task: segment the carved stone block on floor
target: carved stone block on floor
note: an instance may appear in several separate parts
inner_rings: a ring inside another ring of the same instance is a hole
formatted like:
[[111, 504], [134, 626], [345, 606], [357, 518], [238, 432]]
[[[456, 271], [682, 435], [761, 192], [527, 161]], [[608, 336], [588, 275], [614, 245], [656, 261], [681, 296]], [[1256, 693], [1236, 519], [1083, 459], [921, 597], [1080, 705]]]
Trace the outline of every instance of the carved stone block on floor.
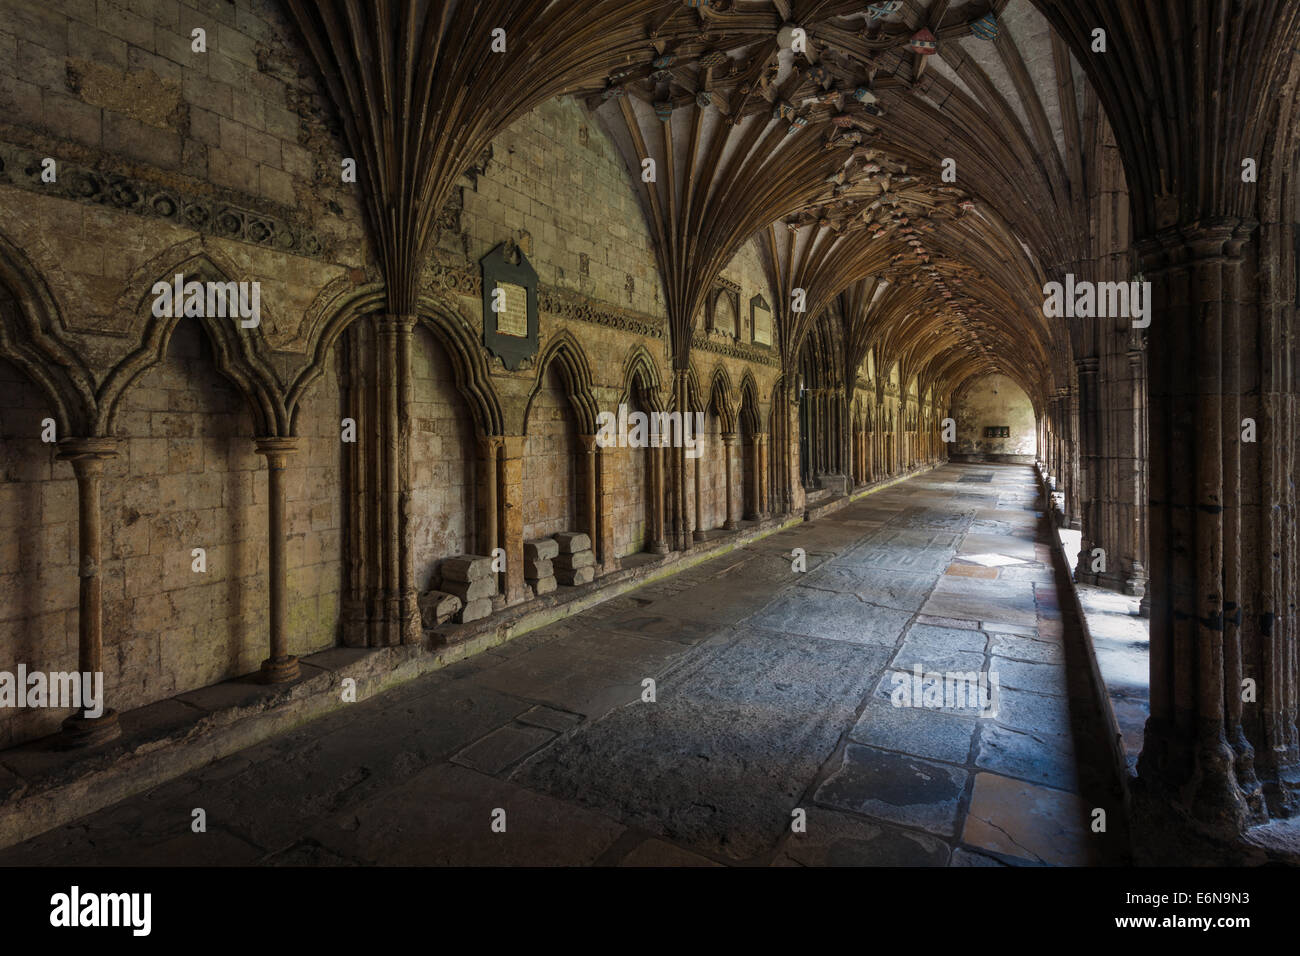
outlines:
[[556, 580], [561, 584], [572, 586], [590, 584], [595, 578], [595, 568], [591, 565], [573, 569], [557, 569], [555, 573]]
[[418, 601], [424, 628], [430, 628], [445, 623], [461, 610], [463, 602], [458, 596], [442, 591], [431, 590], [421, 595]]
[[591, 540], [587, 534], [578, 532], [560, 532], [553, 536], [553, 540], [557, 543], [560, 554], [573, 554], [579, 552], [591, 550]]

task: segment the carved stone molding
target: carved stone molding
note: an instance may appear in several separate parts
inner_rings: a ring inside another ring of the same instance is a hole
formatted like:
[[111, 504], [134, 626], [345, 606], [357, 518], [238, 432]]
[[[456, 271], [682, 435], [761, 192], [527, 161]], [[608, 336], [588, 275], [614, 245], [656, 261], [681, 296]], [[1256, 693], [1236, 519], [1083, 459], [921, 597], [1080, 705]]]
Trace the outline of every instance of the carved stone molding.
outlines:
[[45, 183], [41, 178], [43, 156], [37, 152], [0, 142], [0, 184], [78, 202], [101, 205], [150, 218], [162, 219], [204, 235], [242, 242], [291, 254], [328, 261], [333, 261], [333, 247], [311, 228], [255, 208], [253, 203], [240, 205], [70, 163], [59, 160], [57, 182]]

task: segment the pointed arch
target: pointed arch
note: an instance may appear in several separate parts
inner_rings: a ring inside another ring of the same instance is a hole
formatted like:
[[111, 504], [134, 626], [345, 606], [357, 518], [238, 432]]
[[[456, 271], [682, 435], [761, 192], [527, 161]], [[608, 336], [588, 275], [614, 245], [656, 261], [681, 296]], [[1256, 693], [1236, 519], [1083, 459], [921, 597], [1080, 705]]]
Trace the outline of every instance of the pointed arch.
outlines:
[[55, 420], [61, 435], [91, 435], [98, 401], [93, 377], [78, 355], [57, 336], [63, 325], [59, 304], [43, 278], [26, 255], [5, 236], [0, 233], [0, 355], [20, 369], [52, 401]]
[[635, 397], [651, 411], [664, 411], [662, 384], [658, 369], [649, 353], [643, 345], [638, 344], [632, 347], [624, 361], [623, 388], [619, 404], [627, 404]]
[[[468, 321], [439, 297], [422, 293], [418, 301], [418, 321], [433, 334], [450, 358], [456, 388], [466, 401], [476, 426], [485, 437], [505, 434], [504, 417], [496, 390], [492, 385], [484, 352]], [[353, 322], [371, 315], [383, 314], [386, 308], [386, 295], [382, 282], [359, 285], [343, 284], [336, 281], [323, 288], [307, 312], [325, 315], [309, 345], [309, 361], [297, 373], [287, 391], [287, 404], [295, 431], [302, 401], [310, 387], [324, 372], [335, 344]]]
[[740, 399], [738, 424], [742, 421], [749, 429], [751, 434], [760, 434], [764, 433], [761, 411], [759, 407], [759, 394], [757, 384], [751, 370], [747, 366], [742, 375], [739, 393]]
[[734, 434], [738, 424], [734, 392], [727, 369], [719, 362], [714, 368], [710, 377], [709, 401], [714, 405], [719, 416], [724, 434]]
[[544, 385], [546, 373], [552, 362], [557, 362], [568, 400], [576, 417], [580, 433], [590, 435], [595, 434], [597, 430], [598, 407], [593, 394], [590, 364], [580, 344], [569, 330], [563, 328], [552, 337], [536, 363], [536, 378], [527, 398], [523, 417], [525, 433], [534, 400]]
[[[147, 316], [140, 345], [112, 369], [100, 387], [101, 404], [97, 410], [96, 427], [111, 433], [122, 397], [142, 375], [165, 360], [171, 336], [182, 316], [154, 316], [152, 288], [159, 282], [171, 283], [177, 274], [185, 275], [185, 281], [214, 282], [256, 281], [235, 279], [240, 270], [217, 250], [209, 249], [202, 238], [196, 237], [168, 248], [135, 271], [118, 301], [118, 309]], [[285, 389], [268, 357], [271, 350], [259, 325], [242, 329], [238, 320], [204, 315], [197, 319], [213, 349], [217, 370], [234, 385], [249, 403], [259, 436], [286, 436], [292, 433], [284, 399]]]

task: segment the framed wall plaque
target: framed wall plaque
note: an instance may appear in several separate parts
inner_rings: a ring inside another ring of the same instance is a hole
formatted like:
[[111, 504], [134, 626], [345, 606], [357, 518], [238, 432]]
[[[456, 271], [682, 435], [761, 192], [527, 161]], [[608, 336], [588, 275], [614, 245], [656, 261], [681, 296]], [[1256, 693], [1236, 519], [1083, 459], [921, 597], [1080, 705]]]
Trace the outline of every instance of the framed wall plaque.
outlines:
[[757, 294], [750, 300], [751, 320], [751, 326], [754, 344], [768, 346], [772, 344], [772, 321], [771, 310], [761, 294]]
[[507, 369], [516, 370], [524, 360], [535, 355], [538, 349], [538, 335], [537, 274], [521, 250], [511, 242], [500, 244], [480, 260], [482, 279], [484, 344], [492, 354], [500, 357]]

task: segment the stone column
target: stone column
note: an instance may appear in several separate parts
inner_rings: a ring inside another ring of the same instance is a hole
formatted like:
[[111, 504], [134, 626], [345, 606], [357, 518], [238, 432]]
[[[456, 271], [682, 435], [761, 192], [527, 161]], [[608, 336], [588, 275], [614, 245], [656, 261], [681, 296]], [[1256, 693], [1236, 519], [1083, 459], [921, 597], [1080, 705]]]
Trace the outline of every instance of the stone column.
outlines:
[[[733, 454], [739, 443], [738, 437], [733, 433], [723, 436], [722, 444], [724, 457], [726, 490], [725, 497], [726, 516], [722, 528], [729, 531], [737, 528], [735, 517], [733, 482]], [[757, 456], [755, 456], [755, 474], [757, 474]]]
[[618, 564], [614, 543], [614, 525], [613, 520], [616, 490], [614, 486], [613, 470], [619, 449], [597, 446], [596, 456], [599, 502], [597, 513], [599, 532], [599, 541], [593, 540], [601, 575], [617, 570]]
[[269, 613], [268, 617], [270, 654], [261, 666], [262, 679], [267, 683], [283, 683], [296, 680], [299, 675], [299, 660], [289, 653], [289, 640], [287, 618], [287, 591], [285, 489], [284, 481], [288, 458], [297, 452], [298, 439], [293, 437], [263, 437], [255, 440], [256, 452], [266, 457], [268, 481], [268, 503]]
[[[499, 516], [499, 457], [503, 442], [499, 436], [478, 437], [479, 463], [478, 491], [481, 504], [480, 542], [477, 553], [489, 556], [494, 548], [500, 547]], [[502, 584], [498, 575], [498, 592]]]
[[688, 542], [697, 543], [703, 541], [703, 495], [701, 473], [702, 448], [701, 454], [693, 459], [694, 503], [694, 532], [688, 535]]
[[1100, 453], [1100, 416], [1098, 382], [1099, 360], [1094, 356], [1076, 359], [1075, 363], [1078, 382], [1078, 439], [1077, 452], [1082, 461], [1082, 467], [1077, 467], [1079, 508], [1080, 549], [1076, 556], [1075, 581], [1096, 585], [1100, 584], [1099, 575], [1092, 571], [1094, 547], [1101, 547], [1105, 550], [1107, 572], [1113, 575], [1112, 565], [1118, 561], [1115, 543], [1102, 537], [1101, 504], [1098, 494], [1103, 463]]
[[583, 434], [578, 436], [580, 447], [580, 459], [585, 502], [584, 513], [584, 530], [590, 538], [598, 565], [601, 559], [600, 528], [598, 518], [599, 494], [597, 474], [597, 452], [596, 435]]
[[[100, 575], [101, 547], [101, 509], [100, 486], [104, 462], [117, 456], [120, 446], [115, 438], [68, 438], [59, 443], [58, 458], [71, 463], [77, 481], [79, 514], [79, 611], [78, 670], [87, 675], [102, 674], [102, 584]], [[65, 746], [82, 747], [102, 744], [121, 736], [116, 710], [105, 708], [99, 717], [88, 717], [83, 707], [62, 723], [62, 738]]]
[[[1138, 769], [1144, 799], [1156, 793], [1158, 812], [1180, 811], [1203, 832], [1234, 839], [1248, 826], [1267, 818], [1264, 793], [1269, 792], [1268, 805], [1293, 813], [1299, 793], [1295, 721], [1294, 596], [1272, 590], [1280, 550], [1263, 528], [1269, 520], [1257, 494], [1273, 495], [1255, 446], [1244, 452], [1240, 439], [1241, 408], [1259, 402], [1252, 382], [1238, 382], [1239, 363], [1268, 328], [1254, 304], [1242, 304], [1243, 245], [1254, 224], [1226, 219], [1167, 231], [1140, 244], [1144, 269], [1152, 282], [1153, 315], [1149, 331], [1151, 600], [1150, 654], [1151, 708]], [[1257, 675], [1257, 699], [1243, 703], [1242, 678]]]
[[503, 436], [499, 496], [501, 504], [500, 534], [506, 558], [506, 605], [517, 604], [527, 599], [528, 593], [524, 580], [523, 551], [522, 462], [525, 440], [524, 436]]
[[385, 315], [377, 321], [379, 366], [380, 410], [383, 467], [381, 528], [383, 536], [382, 580], [383, 644], [418, 643], [423, 637], [415, 585], [411, 533], [410, 409], [412, 404], [411, 349], [416, 316]]
[[665, 504], [664, 469], [665, 449], [652, 439], [648, 452], [651, 457], [651, 512], [650, 516], [651, 530], [650, 551], [657, 554], [665, 554], [669, 551], [665, 535]]
[[757, 438], [758, 442], [758, 496], [756, 502], [757, 511], [756, 516], [761, 519], [768, 516], [772, 510], [770, 480], [769, 476], [770, 456], [770, 448], [767, 434], [759, 434]]

